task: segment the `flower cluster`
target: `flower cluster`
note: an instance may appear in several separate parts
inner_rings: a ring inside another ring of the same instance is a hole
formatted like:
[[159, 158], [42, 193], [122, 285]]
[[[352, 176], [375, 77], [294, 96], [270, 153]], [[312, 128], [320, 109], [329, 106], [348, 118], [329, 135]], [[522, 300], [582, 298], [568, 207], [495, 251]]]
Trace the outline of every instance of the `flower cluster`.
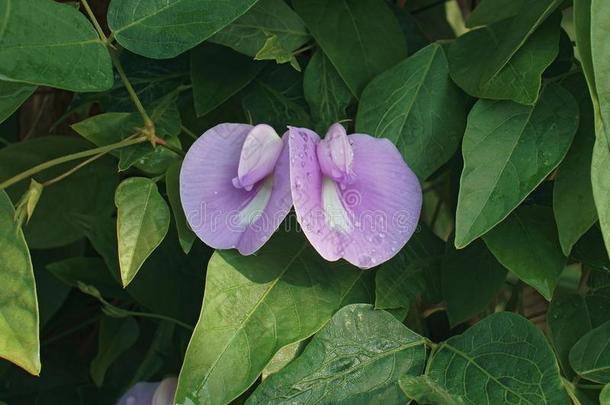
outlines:
[[208, 245], [217, 249], [237, 248], [244, 255], [253, 254], [268, 241], [294, 206], [298, 221], [311, 244], [325, 260], [334, 261], [342, 258], [361, 268], [373, 267], [393, 257], [405, 244], [416, 229], [422, 203], [422, 192], [417, 178], [404, 161], [400, 153], [390, 141], [363, 134], [348, 135], [341, 124], [332, 125], [323, 139], [309, 129], [292, 127], [281, 137], [269, 125], [221, 124], [204, 133], [192, 146], [185, 157], [180, 176], [181, 201], [188, 221], [194, 232]]

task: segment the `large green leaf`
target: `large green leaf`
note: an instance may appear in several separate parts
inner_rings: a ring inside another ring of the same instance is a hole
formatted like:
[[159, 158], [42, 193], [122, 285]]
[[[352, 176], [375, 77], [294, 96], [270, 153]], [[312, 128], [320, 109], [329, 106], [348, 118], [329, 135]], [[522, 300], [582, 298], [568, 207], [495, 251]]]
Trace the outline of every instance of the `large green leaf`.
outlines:
[[398, 254], [388, 261], [380, 265], [375, 276], [375, 307], [379, 309], [395, 309], [400, 308], [409, 309], [418, 294], [426, 292], [426, 287], [430, 287], [430, 283], [426, 283], [428, 279], [438, 273], [445, 248], [445, 243], [440, 239], [428, 228], [422, 227]]
[[462, 148], [464, 160], [464, 167], [461, 177], [456, 217], [456, 247], [461, 248], [488, 231], [501, 221], [528, 196], [561, 161], [567, 153], [578, 126], [578, 106], [571, 94], [559, 86], [552, 84], [545, 87], [535, 106], [526, 106], [508, 101], [479, 100], [470, 112]]
[[545, 20], [563, 0], [541, 0], [534, 2], [524, 2], [516, 16], [467, 33], [459, 38], [449, 46], [448, 58], [452, 77], [457, 84], [473, 97], [511, 100], [525, 104], [535, 104], [540, 89], [542, 72], [553, 62], [558, 53], [560, 15], [556, 14]]
[[[108, 215], [113, 211], [112, 202], [113, 194], [118, 182], [115, 165], [111, 158], [103, 157], [91, 163], [64, 179], [44, 189], [31, 219], [24, 229], [29, 248], [43, 249], [61, 246], [75, 241], [83, 236], [83, 232], [73, 224], [74, 215], [84, 214]], [[76, 137], [49, 136], [10, 145], [0, 150], [0, 181], [6, 180], [23, 171], [54, 158], [89, 149], [91, 144]], [[37, 181], [42, 183], [64, 173], [75, 166], [79, 162], [70, 162], [49, 169], [33, 176]], [[9, 188], [8, 194], [15, 203], [26, 190], [30, 180], [25, 180]]]
[[19, 83], [0, 81], [0, 123], [1, 123], [11, 116], [21, 105], [24, 101], [30, 97], [36, 89], [36, 86]]
[[599, 136], [605, 136], [607, 144], [610, 144], [610, 65], [608, 62], [610, 59], [610, 41], [607, 40], [610, 36], [610, 8], [605, 0], [591, 0], [590, 23], [590, 28], [591, 60], [595, 78], [595, 84], [597, 100], [599, 104], [599, 114], [603, 131], [603, 135], [600, 128]]
[[572, 145], [565, 158], [559, 167], [553, 190], [553, 207], [557, 224], [561, 246], [564, 254], [568, 255], [574, 245], [580, 238], [597, 220], [597, 212], [594, 202], [591, 182], [590, 178], [592, 153], [595, 137], [593, 109], [585, 81], [582, 75], [573, 75], [562, 83], [575, 97], [578, 101], [580, 114], [579, 127]]
[[475, 8], [466, 20], [466, 27], [471, 28], [484, 25], [488, 25], [514, 16], [518, 14], [524, 2], [523, 0], [483, 0]]
[[310, 108], [316, 131], [323, 135], [332, 124], [347, 119], [347, 109], [350, 104], [353, 97], [349, 89], [338, 74], [335, 68], [331, 63], [327, 56], [321, 51], [317, 51], [310, 60], [305, 70], [303, 80], [304, 95]]
[[188, 254], [196, 238], [196, 236], [189, 226], [180, 201], [180, 189], [179, 178], [181, 166], [181, 162], [176, 162], [169, 167], [165, 175], [166, 191], [167, 195], [172, 211], [177, 231], [180, 244], [185, 254]]
[[565, 375], [571, 378], [574, 374], [569, 363], [569, 351], [579, 339], [593, 328], [597, 327], [606, 321], [610, 320], [610, 314], [607, 309], [610, 304], [610, 288], [602, 288], [600, 289], [591, 289], [585, 294], [569, 293], [557, 295], [552, 300], [546, 317], [552, 343], [558, 355], [559, 360]]
[[523, 206], [516, 210], [511, 215], [495, 228], [484, 236], [485, 242], [490, 250], [500, 263], [516, 274], [520, 279], [535, 288], [550, 302], [560, 274], [566, 264], [566, 260], [561, 250], [551, 209], [540, 206]]
[[152, 180], [146, 178], [134, 177], [123, 181], [116, 190], [115, 201], [118, 210], [117, 221], [118, 249], [121, 278], [123, 285], [126, 286], [131, 282], [146, 259], [163, 240], [169, 228], [170, 214], [167, 204], [158, 191], [157, 186]]
[[420, 376], [405, 376], [401, 377], [399, 383], [402, 390], [404, 391], [408, 398], [417, 401], [417, 404], [431, 404], [454, 405], [463, 405], [464, 403], [460, 397], [455, 397], [450, 394], [442, 387], [425, 375]]
[[441, 270], [442, 295], [447, 305], [447, 313], [450, 324], [454, 326], [473, 317], [488, 307], [493, 298], [505, 281], [506, 275], [506, 269], [498, 262], [481, 241], [477, 241], [465, 249], [450, 252], [443, 259]]
[[572, 367], [581, 378], [603, 384], [610, 384], [610, 320], [585, 334], [574, 346], [570, 351], [569, 356], [569, 360]]
[[294, 0], [293, 5], [320, 46], [354, 95], [358, 97], [368, 82], [377, 75], [406, 57], [406, 46], [404, 37], [393, 13], [382, 0]]
[[237, 397], [252, 384], [276, 352], [284, 346], [305, 339], [321, 328], [341, 305], [344, 297], [348, 295], [359, 277], [359, 273], [343, 263], [334, 264], [323, 261], [299, 234], [282, 232], [274, 237], [256, 255], [242, 256], [235, 251], [216, 251], [208, 265], [204, 300], [201, 315], [191, 339], [180, 375], [176, 399], [177, 404], [191, 404], [195, 403], [224, 404]]
[[3, 287], [0, 291], [0, 356], [18, 365], [30, 373], [36, 375], [40, 373], [41, 365], [40, 360], [39, 321], [38, 306], [36, 294], [36, 288], [30, 254], [21, 229], [17, 226], [14, 220], [14, 209], [5, 191], [0, 191], [0, 283]]
[[100, 324], [98, 340], [98, 351], [96, 357], [92, 360], [90, 370], [91, 376], [96, 385], [99, 386], [103, 385], [105, 375], [108, 368], [127, 350], [136, 343], [139, 333], [138, 324], [133, 317], [119, 318], [103, 317]]
[[465, 404], [502, 404], [509, 403], [566, 405], [570, 403], [563, 388], [556, 359], [542, 332], [527, 320], [516, 314], [506, 312], [494, 314], [477, 323], [461, 335], [455, 336], [440, 344], [428, 364], [425, 372], [431, 380], [454, 397], [462, 398]]
[[247, 404], [284, 404], [307, 403], [334, 404], [340, 403], [353, 404], [387, 403], [392, 404], [404, 403], [405, 399], [398, 383], [400, 377], [406, 375], [418, 375], [423, 371], [426, 355], [426, 349], [424, 339], [407, 328], [386, 311], [374, 310], [372, 306], [363, 304], [354, 304], [343, 308], [335, 314], [327, 325], [317, 333], [301, 355], [285, 368], [262, 383], [248, 400]]
[[249, 86], [245, 89], [241, 100], [243, 109], [247, 117], [255, 124], [266, 123], [274, 127], [279, 134], [283, 134], [287, 129], [287, 125], [306, 127], [311, 127], [311, 119], [307, 110], [307, 105], [303, 93], [303, 76], [287, 65], [276, 65], [268, 68]]
[[112, 62], [109, 54], [92, 25], [87, 20], [85, 16], [72, 6], [49, 0], [0, 0], [0, 76], [5, 80], [22, 82], [39, 85], [45, 85], [79, 92], [108, 90], [112, 85], [113, 81]]
[[465, 98], [449, 77], [448, 65], [442, 46], [437, 44], [432, 44], [375, 78], [365, 89], [362, 95], [357, 118], [357, 132], [390, 139], [398, 147], [406, 161], [420, 179], [425, 179], [448, 160], [456, 151], [466, 126]]
[[227, 48], [208, 44], [204, 44], [191, 52], [191, 74], [193, 86], [193, 95], [195, 106], [195, 110], [198, 116], [205, 115], [219, 106], [250, 83], [258, 74], [265, 65], [254, 61]]
[[604, 135], [599, 128], [602, 124], [598, 118], [596, 125], [598, 127], [596, 140], [594, 146], [591, 167], [591, 175], [592, 189], [600, 225], [604, 239], [607, 251], [610, 252], [610, 177], [607, 170], [610, 166], [610, 147]]
[[170, 58], [182, 53], [202, 42], [229, 24], [244, 13], [255, 4], [257, 0], [233, 0], [229, 2], [220, 2], [213, 0], [155, 0], [144, 2], [137, 0], [113, 0], [108, 10], [108, 24], [118, 42], [132, 52], [151, 58]]
[[[301, 18], [288, 6], [284, 0], [260, 0], [246, 13], [231, 24], [210, 38], [210, 41], [224, 45], [244, 54], [257, 59], [271, 59], [281, 63], [293, 61], [293, 52], [306, 43], [310, 37]], [[274, 51], [270, 53], [265, 51], [273, 44]]]

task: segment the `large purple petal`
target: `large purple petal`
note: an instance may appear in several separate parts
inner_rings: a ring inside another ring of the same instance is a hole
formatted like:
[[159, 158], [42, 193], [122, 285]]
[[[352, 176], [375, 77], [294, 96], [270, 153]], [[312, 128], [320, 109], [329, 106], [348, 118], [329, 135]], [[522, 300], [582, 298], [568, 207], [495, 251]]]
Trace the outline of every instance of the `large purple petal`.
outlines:
[[185, 157], [180, 174], [180, 191], [183, 208], [189, 224], [193, 230], [205, 243], [214, 248], [221, 249], [237, 248], [242, 254], [251, 254], [260, 248], [271, 236], [288, 213], [292, 204], [290, 196], [290, 186], [288, 172], [288, 149], [286, 144], [276, 165], [274, 175], [260, 181], [250, 191], [235, 187], [232, 180], [237, 176], [242, 147], [249, 132], [254, 127], [244, 124], [220, 124], [205, 132], [192, 146]]
[[293, 201], [299, 222], [310, 242], [325, 259], [332, 261], [342, 258], [361, 268], [373, 267], [393, 257], [405, 244], [415, 231], [420, 213], [422, 200], [421, 188], [416, 177], [406, 164], [397, 149], [390, 141], [360, 134], [349, 135], [354, 154], [352, 168], [354, 175], [349, 184], [343, 186], [322, 175], [315, 151], [320, 138], [313, 131], [300, 128], [290, 128], [290, 154]]

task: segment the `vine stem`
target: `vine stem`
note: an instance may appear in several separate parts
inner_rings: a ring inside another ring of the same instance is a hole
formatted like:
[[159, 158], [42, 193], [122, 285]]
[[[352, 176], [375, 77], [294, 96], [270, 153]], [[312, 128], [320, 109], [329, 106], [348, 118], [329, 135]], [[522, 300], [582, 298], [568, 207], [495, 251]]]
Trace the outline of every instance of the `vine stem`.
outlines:
[[[148, 138], [139, 136], [140, 137], [131, 137], [119, 142], [104, 146], [79, 152], [59, 157], [40, 164], [20, 173], [13, 177], [1, 183], [0, 184], [0, 191], [12, 185], [28, 178], [40, 172], [55, 166], [72, 161], [81, 159], [100, 154], [104, 154], [117, 149], [148, 141]], [[74, 171], [71, 170], [69, 174], [70, 174]]]
[[109, 41], [107, 37], [103, 31], [89, 5], [87, 0], [81, 0], [81, 4], [82, 4], [86, 12], [93, 24], [104, 45], [108, 46], [109, 45]]

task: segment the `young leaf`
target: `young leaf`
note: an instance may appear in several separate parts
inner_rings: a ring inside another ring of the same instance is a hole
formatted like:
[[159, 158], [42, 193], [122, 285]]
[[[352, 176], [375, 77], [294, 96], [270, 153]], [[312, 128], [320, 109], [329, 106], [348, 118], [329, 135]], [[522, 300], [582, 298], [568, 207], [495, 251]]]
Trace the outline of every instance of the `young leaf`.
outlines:
[[449, 159], [456, 151], [466, 126], [465, 96], [453, 83], [449, 77], [447, 61], [442, 46], [433, 43], [375, 78], [365, 89], [362, 95], [357, 117], [357, 132], [388, 139], [395, 143], [412, 170], [423, 180], [429, 176]]
[[33, 94], [37, 87], [25, 84], [0, 81], [0, 123], [1, 123], [11, 116], [23, 103], [26, 100]]
[[166, 191], [169, 202], [172, 210], [180, 244], [185, 254], [188, 254], [196, 238], [196, 236], [189, 227], [180, 201], [179, 184], [179, 177], [181, 165], [178, 161], [169, 167], [165, 175]]
[[213, 0], [171, 0], [160, 2], [151, 2], [144, 5], [140, 0], [112, 0], [108, 10], [108, 24], [118, 42], [130, 51], [150, 58], [161, 59], [174, 57], [192, 48], [205, 40], [229, 24], [244, 13], [255, 4], [257, 0], [233, 0], [229, 2], [220, 2]]
[[338, 122], [347, 118], [347, 109], [353, 97], [349, 89], [338, 74], [335, 68], [321, 50], [317, 51], [310, 60], [305, 70], [303, 80], [304, 95], [310, 108], [313, 122], [315, 122], [315, 130], [321, 134], [325, 134], [328, 128], [334, 123]]
[[163, 240], [168, 231], [170, 220], [169, 207], [158, 191], [155, 183], [149, 179], [134, 177], [123, 181], [116, 190], [115, 201], [118, 210], [117, 223], [118, 249], [121, 278], [123, 286], [127, 286], [133, 279], [144, 262], [148, 257]]
[[597, 221], [597, 213], [593, 197], [591, 181], [591, 162], [593, 147], [595, 140], [594, 119], [591, 101], [583, 75], [573, 75], [562, 83], [574, 96], [578, 100], [580, 113], [579, 126], [573, 143], [565, 158], [559, 167], [553, 190], [553, 208], [559, 233], [559, 238], [564, 255], [569, 255], [573, 246], [580, 238]]
[[[209, 39], [209, 41], [224, 45], [246, 55], [260, 59], [270, 59], [282, 63], [293, 58], [293, 52], [304, 45], [310, 37], [301, 18], [288, 6], [284, 0], [259, 0], [249, 11]], [[275, 53], [260, 53], [268, 44], [271, 37], [276, 42]]]
[[406, 57], [406, 46], [404, 37], [393, 13], [382, 0], [294, 0], [293, 4], [298, 14], [302, 17], [313, 36], [354, 95], [358, 97], [368, 82], [374, 77]]
[[465, 404], [474, 405], [485, 403], [511, 403], [567, 405], [570, 403], [564, 390], [555, 357], [542, 332], [524, 318], [514, 313], [505, 312], [494, 314], [477, 323], [461, 335], [455, 336], [440, 344], [427, 366], [426, 375], [452, 397], [462, 398]]
[[530, 105], [536, 102], [541, 84], [541, 74], [553, 62], [558, 52], [560, 15], [551, 15], [545, 23], [542, 23], [563, 0], [541, 0], [534, 3], [524, 1], [518, 13], [514, 18], [502, 21], [467, 33], [459, 38], [449, 46], [448, 59], [453, 80], [470, 95], [481, 98], [508, 100]]
[[98, 342], [98, 351], [96, 356], [91, 363], [90, 371], [92, 379], [97, 386], [102, 386], [107, 369], [127, 350], [136, 343], [139, 333], [138, 323], [131, 317], [119, 318], [103, 317], [100, 323]]
[[[73, 224], [74, 215], [84, 214], [108, 215], [113, 211], [112, 200], [118, 181], [115, 164], [110, 157], [102, 157], [80, 169], [66, 178], [44, 189], [37, 204], [33, 216], [24, 228], [29, 247], [33, 249], [44, 249], [57, 247], [71, 243], [83, 237], [82, 231]], [[91, 148], [91, 144], [77, 137], [47, 136], [13, 144], [0, 149], [0, 181], [8, 179], [25, 170], [52, 159]], [[70, 162], [52, 168], [33, 176], [40, 184], [64, 173], [75, 166], [79, 162]], [[28, 187], [30, 180], [25, 180], [9, 188], [8, 193], [13, 201], [18, 201]]]
[[0, 356], [14, 363], [34, 375], [39, 375], [41, 367], [40, 358], [39, 325], [39, 316], [35, 282], [30, 254], [23, 233], [14, 220], [14, 209], [8, 196], [4, 191], [0, 191], [0, 283], [3, 287], [0, 291]]
[[3, 80], [21, 82], [38, 85], [43, 85], [81, 92], [108, 90], [113, 83], [112, 61], [108, 52], [95, 30], [83, 14], [71, 5], [45, 0], [16, 1], [12, 0], [0, 0], [0, 76]]
[[447, 314], [451, 327], [469, 319], [484, 310], [489, 304], [505, 281], [507, 271], [489, 251], [481, 241], [477, 241], [464, 249], [451, 252], [444, 257], [441, 270], [442, 295], [447, 304]]
[[490, 250], [499, 262], [517, 275], [520, 279], [534, 288], [550, 301], [557, 283], [558, 278], [566, 263], [566, 259], [563, 255], [559, 243], [556, 228], [551, 210], [541, 206], [523, 206], [515, 211], [499, 225], [484, 236], [484, 240]]
[[479, 100], [470, 112], [462, 148], [464, 160], [464, 167], [461, 178], [456, 217], [456, 230], [455, 247], [462, 248], [491, 229], [504, 218], [527, 197], [561, 161], [567, 153], [578, 125], [578, 106], [571, 94], [557, 85], [551, 84], [545, 87], [535, 106], [526, 106], [508, 101]]
[[281, 232], [265, 245], [256, 255], [242, 256], [233, 250], [215, 252], [208, 266], [204, 301], [201, 314], [188, 348], [180, 375], [176, 399], [177, 404], [201, 403], [220, 404], [227, 403], [238, 396], [253, 383], [269, 361], [280, 348], [311, 336], [326, 322], [339, 307], [354, 285], [360, 273], [344, 264], [325, 263], [298, 234]]
[[282, 370], [264, 381], [248, 400], [246, 404], [283, 404], [306, 403], [384, 403], [393, 404], [404, 403], [405, 399], [398, 383], [399, 377], [407, 375], [417, 376], [423, 371], [426, 354], [424, 339], [407, 328], [386, 311], [374, 310], [372, 306], [363, 304], [355, 304], [344, 307], [335, 314], [327, 325], [317, 333], [299, 357]]
[[572, 367], [581, 378], [603, 384], [610, 384], [610, 321], [608, 321], [587, 333], [581, 338], [578, 341], [570, 351], [569, 356], [570, 363]]
[[205, 44], [191, 51], [191, 72], [193, 87], [193, 95], [195, 106], [195, 110], [198, 116], [203, 116], [219, 106], [250, 83], [260, 72], [265, 65], [264, 63], [257, 63], [246, 57], [221, 46]]
[[375, 280], [375, 309], [395, 309], [400, 308], [409, 309], [417, 294], [424, 292], [427, 286], [427, 277], [439, 272], [441, 260], [445, 249], [445, 243], [427, 228], [423, 226], [420, 231], [415, 233], [406, 246], [394, 257], [380, 266], [376, 273]]

